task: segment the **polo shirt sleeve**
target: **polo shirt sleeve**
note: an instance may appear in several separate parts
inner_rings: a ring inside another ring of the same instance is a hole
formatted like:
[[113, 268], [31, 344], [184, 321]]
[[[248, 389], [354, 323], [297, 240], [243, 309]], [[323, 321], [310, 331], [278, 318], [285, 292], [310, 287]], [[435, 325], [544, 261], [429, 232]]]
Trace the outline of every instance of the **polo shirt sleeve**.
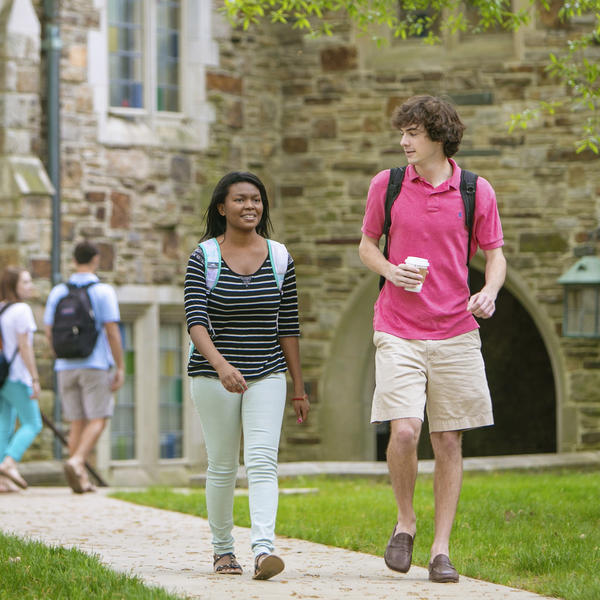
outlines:
[[98, 313], [97, 318], [100, 323], [120, 322], [120, 313], [116, 293], [113, 287], [107, 284], [97, 284], [100, 289], [98, 289], [97, 300], [97, 307]]
[[504, 246], [503, 234], [495, 193], [491, 185], [485, 178], [479, 177], [477, 183], [477, 195], [473, 233], [474, 240], [479, 247], [483, 250], [489, 250]]
[[54, 321], [54, 317], [57, 304], [60, 299], [67, 293], [65, 284], [59, 284], [52, 289], [48, 297], [45, 307], [43, 320], [45, 325], [53, 326]]
[[378, 173], [371, 181], [368, 192], [366, 207], [361, 230], [363, 234], [378, 241], [383, 232], [385, 217], [385, 198], [390, 175], [390, 170], [385, 170]]

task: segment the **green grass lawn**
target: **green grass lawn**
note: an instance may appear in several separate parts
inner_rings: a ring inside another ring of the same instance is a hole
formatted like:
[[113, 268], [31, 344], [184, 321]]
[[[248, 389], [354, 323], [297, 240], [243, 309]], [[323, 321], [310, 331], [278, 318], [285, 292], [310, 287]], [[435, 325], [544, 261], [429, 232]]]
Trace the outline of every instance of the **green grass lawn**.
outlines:
[[176, 600], [181, 600], [181, 596], [174, 596], [159, 588], [146, 587], [139, 578], [115, 572], [102, 565], [96, 557], [88, 555], [75, 549], [67, 549], [60, 547], [50, 547], [38, 542], [26, 541], [18, 537], [0, 533], [0, 599], [5, 600]]
[[[600, 600], [600, 578], [597, 573], [600, 562], [600, 472], [561, 472], [522, 473], [466, 474], [451, 545], [452, 559], [459, 572], [468, 576], [571, 600]], [[396, 510], [391, 488], [387, 483], [374, 480], [318, 477], [281, 481], [281, 487], [317, 487], [317, 494], [281, 495], [277, 523], [278, 534], [374, 554], [382, 556], [394, 522]], [[117, 498], [206, 517], [203, 491], [184, 494], [168, 489], [157, 488], [141, 492], [113, 494]], [[414, 553], [414, 563], [426, 567], [433, 534], [433, 498], [431, 477], [419, 476], [415, 495], [418, 533]], [[242, 496], [235, 499], [234, 512], [236, 525], [249, 527], [248, 500]]]

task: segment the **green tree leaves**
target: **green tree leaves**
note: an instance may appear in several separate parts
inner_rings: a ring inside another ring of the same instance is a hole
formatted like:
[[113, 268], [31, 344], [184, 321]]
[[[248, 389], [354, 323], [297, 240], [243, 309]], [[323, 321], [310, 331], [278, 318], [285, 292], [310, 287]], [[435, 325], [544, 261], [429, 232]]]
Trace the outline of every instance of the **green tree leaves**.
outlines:
[[[574, 21], [580, 23], [583, 19], [585, 26], [573, 27], [563, 51], [549, 54], [547, 72], [569, 90], [569, 100], [553, 102], [543, 101], [519, 113], [513, 114], [508, 124], [510, 132], [516, 128], [526, 128], [529, 123], [543, 114], [551, 115], [561, 106], [574, 112], [587, 114], [577, 145], [577, 152], [589, 149], [598, 155], [600, 148], [600, 0], [524, 0], [514, 4], [520, 8], [514, 9], [512, 0], [387, 0], [224, 0], [224, 11], [232, 23], [246, 29], [264, 19], [277, 23], [285, 23], [312, 36], [332, 35], [335, 16], [345, 14], [350, 18], [359, 32], [369, 36], [376, 44], [386, 43], [378, 33], [382, 27], [387, 27], [395, 38], [421, 37], [424, 43], [433, 44], [439, 42], [441, 34], [463, 32], [481, 33], [499, 27], [508, 31], [515, 31], [532, 21], [537, 11], [550, 14], [558, 8], [557, 17], [565, 26]], [[439, 24], [438, 34], [433, 24]]]

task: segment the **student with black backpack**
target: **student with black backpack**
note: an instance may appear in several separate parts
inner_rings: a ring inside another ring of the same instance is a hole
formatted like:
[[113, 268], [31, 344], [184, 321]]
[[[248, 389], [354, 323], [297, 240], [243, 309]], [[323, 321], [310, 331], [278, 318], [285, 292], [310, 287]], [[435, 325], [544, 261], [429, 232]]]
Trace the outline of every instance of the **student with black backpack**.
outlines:
[[121, 336], [119, 328], [120, 314], [115, 291], [109, 284], [100, 283], [96, 273], [100, 259], [99, 249], [88, 240], [76, 244], [73, 255], [76, 269], [67, 282], [59, 284], [52, 289], [46, 304], [44, 316], [47, 337], [56, 356], [55, 366], [64, 419], [71, 422], [68, 440], [69, 457], [64, 466], [66, 478], [74, 492], [82, 493], [94, 490], [85, 470], [85, 461], [92, 451], [114, 410], [114, 392], [124, 384], [124, 368]]
[[[374, 176], [369, 189], [359, 250], [360, 258], [367, 267], [383, 277], [384, 284], [374, 308], [374, 343], [376, 347], [376, 384], [370, 421], [390, 423], [391, 432], [386, 456], [397, 505], [397, 519], [384, 554], [385, 562], [390, 569], [404, 573], [409, 570], [417, 525], [413, 503], [417, 466], [417, 447], [426, 406], [434, 458], [435, 534], [430, 550], [429, 579], [437, 583], [458, 582], [459, 576], [449, 557], [449, 542], [462, 482], [461, 435], [464, 430], [493, 424], [492, 406], [480, 349], [479, 326], [474, 317], [489, 318], [494, 314], [496, 297], [505, 280], [506, 264], [502, 251], [503, 237], [494, 190], [484, 178], [470, 179], [451, 158], [457, 151], [465, 128], [454, 108], [444, 100], [427, 95], [410, 98], [393, 113], [392, 125], [399, 130], [407, 164], [399, 193], [386, 194], [391, 178], [389, 169]], [[468, 262], [479, 246], [483, 251], [486, 262], [484, 288], [471, 296], [468, 283]], [[387, 240], [384, 253], [378, 243], [383, 234]]]
[[[22, 267], [6, 267], [0, 280], [0, 336], [2, 343], [2, 360], [7, 368], [2, 374], [5, 378], [0, 384], [0, 492], [10, 492], [27, 487], [27, 483], [18, 471], [17, 464], [42, 428], [42, 421], [38, 401], [40, 393], [40, 383], [33, 350], [33, 333], [37, 329], [32, 310], [25, 301], [31, 297], [35, 290], [30, 273]], [[19, 420], [19, 427], [15, 430], [16, 416]]]

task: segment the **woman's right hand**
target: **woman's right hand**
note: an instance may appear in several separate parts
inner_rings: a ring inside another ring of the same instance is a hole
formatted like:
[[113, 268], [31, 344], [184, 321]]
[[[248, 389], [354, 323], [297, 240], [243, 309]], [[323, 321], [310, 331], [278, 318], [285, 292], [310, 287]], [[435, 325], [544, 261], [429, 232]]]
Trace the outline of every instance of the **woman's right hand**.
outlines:
[[246, 391], [248, 387], [244, 378], [240, 371], [228, 362], [224, 362], [223, 366], [216, 369], [220, 380], [224, 388], [228, 391], [234, 393], [242, 393]]
[[39, 399], [41, 391], [39, 380], [35, 379], [34, 379], [32, 383], [32, 392], [30, 396], [30, 399]]

